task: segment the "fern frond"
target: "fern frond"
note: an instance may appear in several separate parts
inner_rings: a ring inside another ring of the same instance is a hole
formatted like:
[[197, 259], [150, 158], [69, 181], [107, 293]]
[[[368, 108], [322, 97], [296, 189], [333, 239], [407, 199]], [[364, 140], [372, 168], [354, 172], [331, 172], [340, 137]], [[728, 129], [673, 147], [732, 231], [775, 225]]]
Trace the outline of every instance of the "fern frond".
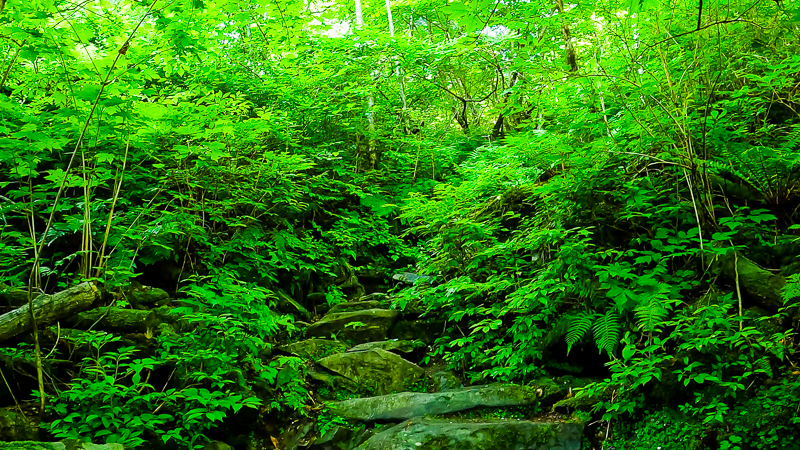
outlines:
[[796, 302], [800, 301], [800, 274], [795, 274], [788, 277], [786, 284], [782, 292], [785, 307], [786, 306], [793, 306]]
[[611, 355], [619, 342], [619, 338], [621, 329], [620, 318], [617, 312], [612, 309], [602, 316], [598, 318], [593, 327], [595, 339], [597, 346], [600, 351], [605, 350]]
[[569, 354], [572, 346], [583, 338], [590, 328], [594, 319], [594, 315], [585, 311], [581, 311], [569, 318], [569, 325], [567, 334], [565, 339], [568, 346], [567, 354]]
[[637, 319], [637, 326], [644, 331], [651, 332], [657, 331], [659, 326], [666, 318], [670, 311], [665, 305], [666, 299], [658, 295], [654, 295], [649, 297], [646, 303], [642, 304], [635, 309], [635, 315]]

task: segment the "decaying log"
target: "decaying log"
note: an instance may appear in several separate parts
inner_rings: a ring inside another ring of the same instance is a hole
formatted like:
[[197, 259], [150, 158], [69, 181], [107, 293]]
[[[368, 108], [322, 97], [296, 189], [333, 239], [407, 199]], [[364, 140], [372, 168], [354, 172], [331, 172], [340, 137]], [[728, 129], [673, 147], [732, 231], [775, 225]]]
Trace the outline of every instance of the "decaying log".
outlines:
[[[738, 282], [743, 293], [762, 307], [773, 312], [777, 311], [784, 306], [782, 291], [786, 283], [785, 277], [770, 272], [760, 267], [754, 262], [740, 254], [737, 259], [732, 252], [728, 253], [718, 259], [720, 273], [730, 284], [735, 285], [738, 271]], [[793, 317], [800, 318], [800, 312], [794, 310], [789, 312]]]
[[83, 330], [93, 329], [117, 333], [145, 333], [148, 329], [153, 330], [157, 327], [159, 321], [156, 315], [153, 311], [129, 309], [109, 306], [98, 308], [73, 315], [65, 320], [64, 325], [68, 327]]
[[[50, 295], [40, 295], [32, 301], [37, 323], [41, 327], [58, 320], [75, 314], [92, 306], [100, 297], [100, 292], [92, 283], [86, 282], [61, 292]], [[31, 318], [28, 304], [0, 316], [0, 342], [4, 341], [31, 329]]]

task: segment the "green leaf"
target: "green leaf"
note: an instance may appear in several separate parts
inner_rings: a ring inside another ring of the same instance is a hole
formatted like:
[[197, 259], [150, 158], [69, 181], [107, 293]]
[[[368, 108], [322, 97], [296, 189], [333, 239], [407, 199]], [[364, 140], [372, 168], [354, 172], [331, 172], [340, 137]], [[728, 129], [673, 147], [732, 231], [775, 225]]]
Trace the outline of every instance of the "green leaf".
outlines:
[[591, 327], [594, 317], [594, 315], [588, 312], [582, 311], [569, 317], [568, 322], [568, 331], [565, 339], [568, 347], [567, 353], [568, 355], [573, 345], [582, 339], [582, 338]]
[[618, 313], [613, 309], [606, 312], [596, 320], [593, 327], [595, 339], [598, 348], [601, 352], [604, 350], [611, 356], [619, 343], [619, 337], [621, 330], [620, 319]]

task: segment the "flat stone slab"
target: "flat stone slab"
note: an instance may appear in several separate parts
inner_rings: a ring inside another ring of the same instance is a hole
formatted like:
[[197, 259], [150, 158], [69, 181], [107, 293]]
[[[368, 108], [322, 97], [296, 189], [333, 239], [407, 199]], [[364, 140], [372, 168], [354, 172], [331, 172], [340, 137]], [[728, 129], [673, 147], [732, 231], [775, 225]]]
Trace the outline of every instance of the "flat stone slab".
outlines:
[[412, 340], [402, 340], [395, 339], [391, 340], [371, 342], [362, 344], [355, 346], [348, 350], [349, 352], [363, 351], [378, 348], [387, 351], [393, 351], [405, 353], [409, 353], [419, 348], [426, 347], [426, 344], [420, 341]]
[[393, 280], [409, 284], [429, 284], [433, 281], [433, 277], [409, 272], [402, 273], [393, 275]]
[[347, 419], [368, 422], [382, 420], [404, 420], [427, 415], [443, 414], [461, 411], [479, 407], [503, 407], [533, 405], [539, 403], [545, 394], [541, 388], [516, 385], [485, 385], [458, 389], [444, 392], [432, 393], [404, 392], [373, 397], [353, 399], [339, 402], [330, 402], [329, 406], [334, 413]]
[[347, 345], [343, 342], [325, 339], [313, 338], [282, 346], [280, 349], [306, 359], [317, 360], [333, 354], [343, 352], [347, 350]]
[[339, 353], [329, 356], [318, 361], [318, 364], [327, 369], [343, 376], [377, 395], [381, 395], [408, 390], [427, 377], [424, 370], [418, 366], [402, 358], [396, 354], [379, 349], [372, 349], [367, 351]]
[[307, 336], [328, 338], [332, 335], [358, 343], [377, 341], [385, 339], [389, 329], [399, 315], [399, 310], [375, 309], [362, 310], [334, 313], [329, 313], [308, 328], [306, 332]]
[[465, 421], [458, 421], [438, 419], [412, 419], [390, 428], [372, 437], [357, 448], [359, 450], [417, 450], [421, 449], [432, 450], [580, 450], [583, 425], [579, 423], [557, 422], [540, 422], [523, 420]]
[[334, 314], [338, 313], [374, 309], [386, 309], [389, 303], [375, 300], [360, 300], [358, 301], [346, 302], [337, 304], [331, 307], [327, 314]]

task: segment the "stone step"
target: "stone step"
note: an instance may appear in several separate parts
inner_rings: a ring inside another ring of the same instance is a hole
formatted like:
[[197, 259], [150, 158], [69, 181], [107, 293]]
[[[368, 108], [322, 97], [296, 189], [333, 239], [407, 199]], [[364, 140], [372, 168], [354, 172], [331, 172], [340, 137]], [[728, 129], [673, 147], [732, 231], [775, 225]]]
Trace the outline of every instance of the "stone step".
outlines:
[[348, 347], [344, 342], [332, 340], [316, 338], [312, 338], [296, 342], [279, 347], [279, 350], [299, 356], [303, 358], [315, 361], [330, 355], [346, 351]]
[[390, 339], [392, 340], [370, 342], [358, 345], [353, 347], [348, 350], [350, 352], [364, 351], [377, 348], [383, 350], [404, 353], [410, 353], [417, 349], [426, 347], [426, 344], [417, 340], [406, 340]]
[[370, 309], [327, 314], [317, 322], [311, 325], [306, 331], [307, 337], [315, 337], [328, 338], [332, 335], [336, 335], [340, 339], [349, 340], [355, 343], [361, 343], [384, 340], [387, 336], [389, 329], [399, 316], [399, 311], [375, 308]]
[[404, 420], [427, 415], [446, 414], [481, 407], [505, 407], [534, 405], [544, 401], [549, 401], [563, 393], [561, 388], [553, 383], [543, 383], [540, 387], [503, 384], [468, 387], [444, 392], [430, 393], [406, 392], [327, 403], [332, 412], [347, 419], [367, 422]]
[[350, 312], [374, 309], [388, 309], [388, 303], [375, 300], [370, 300], [364, 301], [358, 300], [360, 301], [346, 302], [337, 304], [331, 307], [327, 314], [334, 314], [346, 312]]
[[385, 430], [370, 438], [356, 449], [361, 450], [417, 450], [421, 449], [436, 450], [580, 450], [583, 424], [568, 422], [542, 422], [526, 420], [455, 421], [448, 419], [425, 419], [412, 419]]
[[381, 395], [408, 390], [421, 384], [432, 384], [432, 380], [430, 380], [423, 369], [396, 354], [380, 349], [372, 349], [363, 351], [340, 353], [323, 358], [318, 361], [319, 365], [348, 379], [357, 385], [365, 387], [374, 394]]

